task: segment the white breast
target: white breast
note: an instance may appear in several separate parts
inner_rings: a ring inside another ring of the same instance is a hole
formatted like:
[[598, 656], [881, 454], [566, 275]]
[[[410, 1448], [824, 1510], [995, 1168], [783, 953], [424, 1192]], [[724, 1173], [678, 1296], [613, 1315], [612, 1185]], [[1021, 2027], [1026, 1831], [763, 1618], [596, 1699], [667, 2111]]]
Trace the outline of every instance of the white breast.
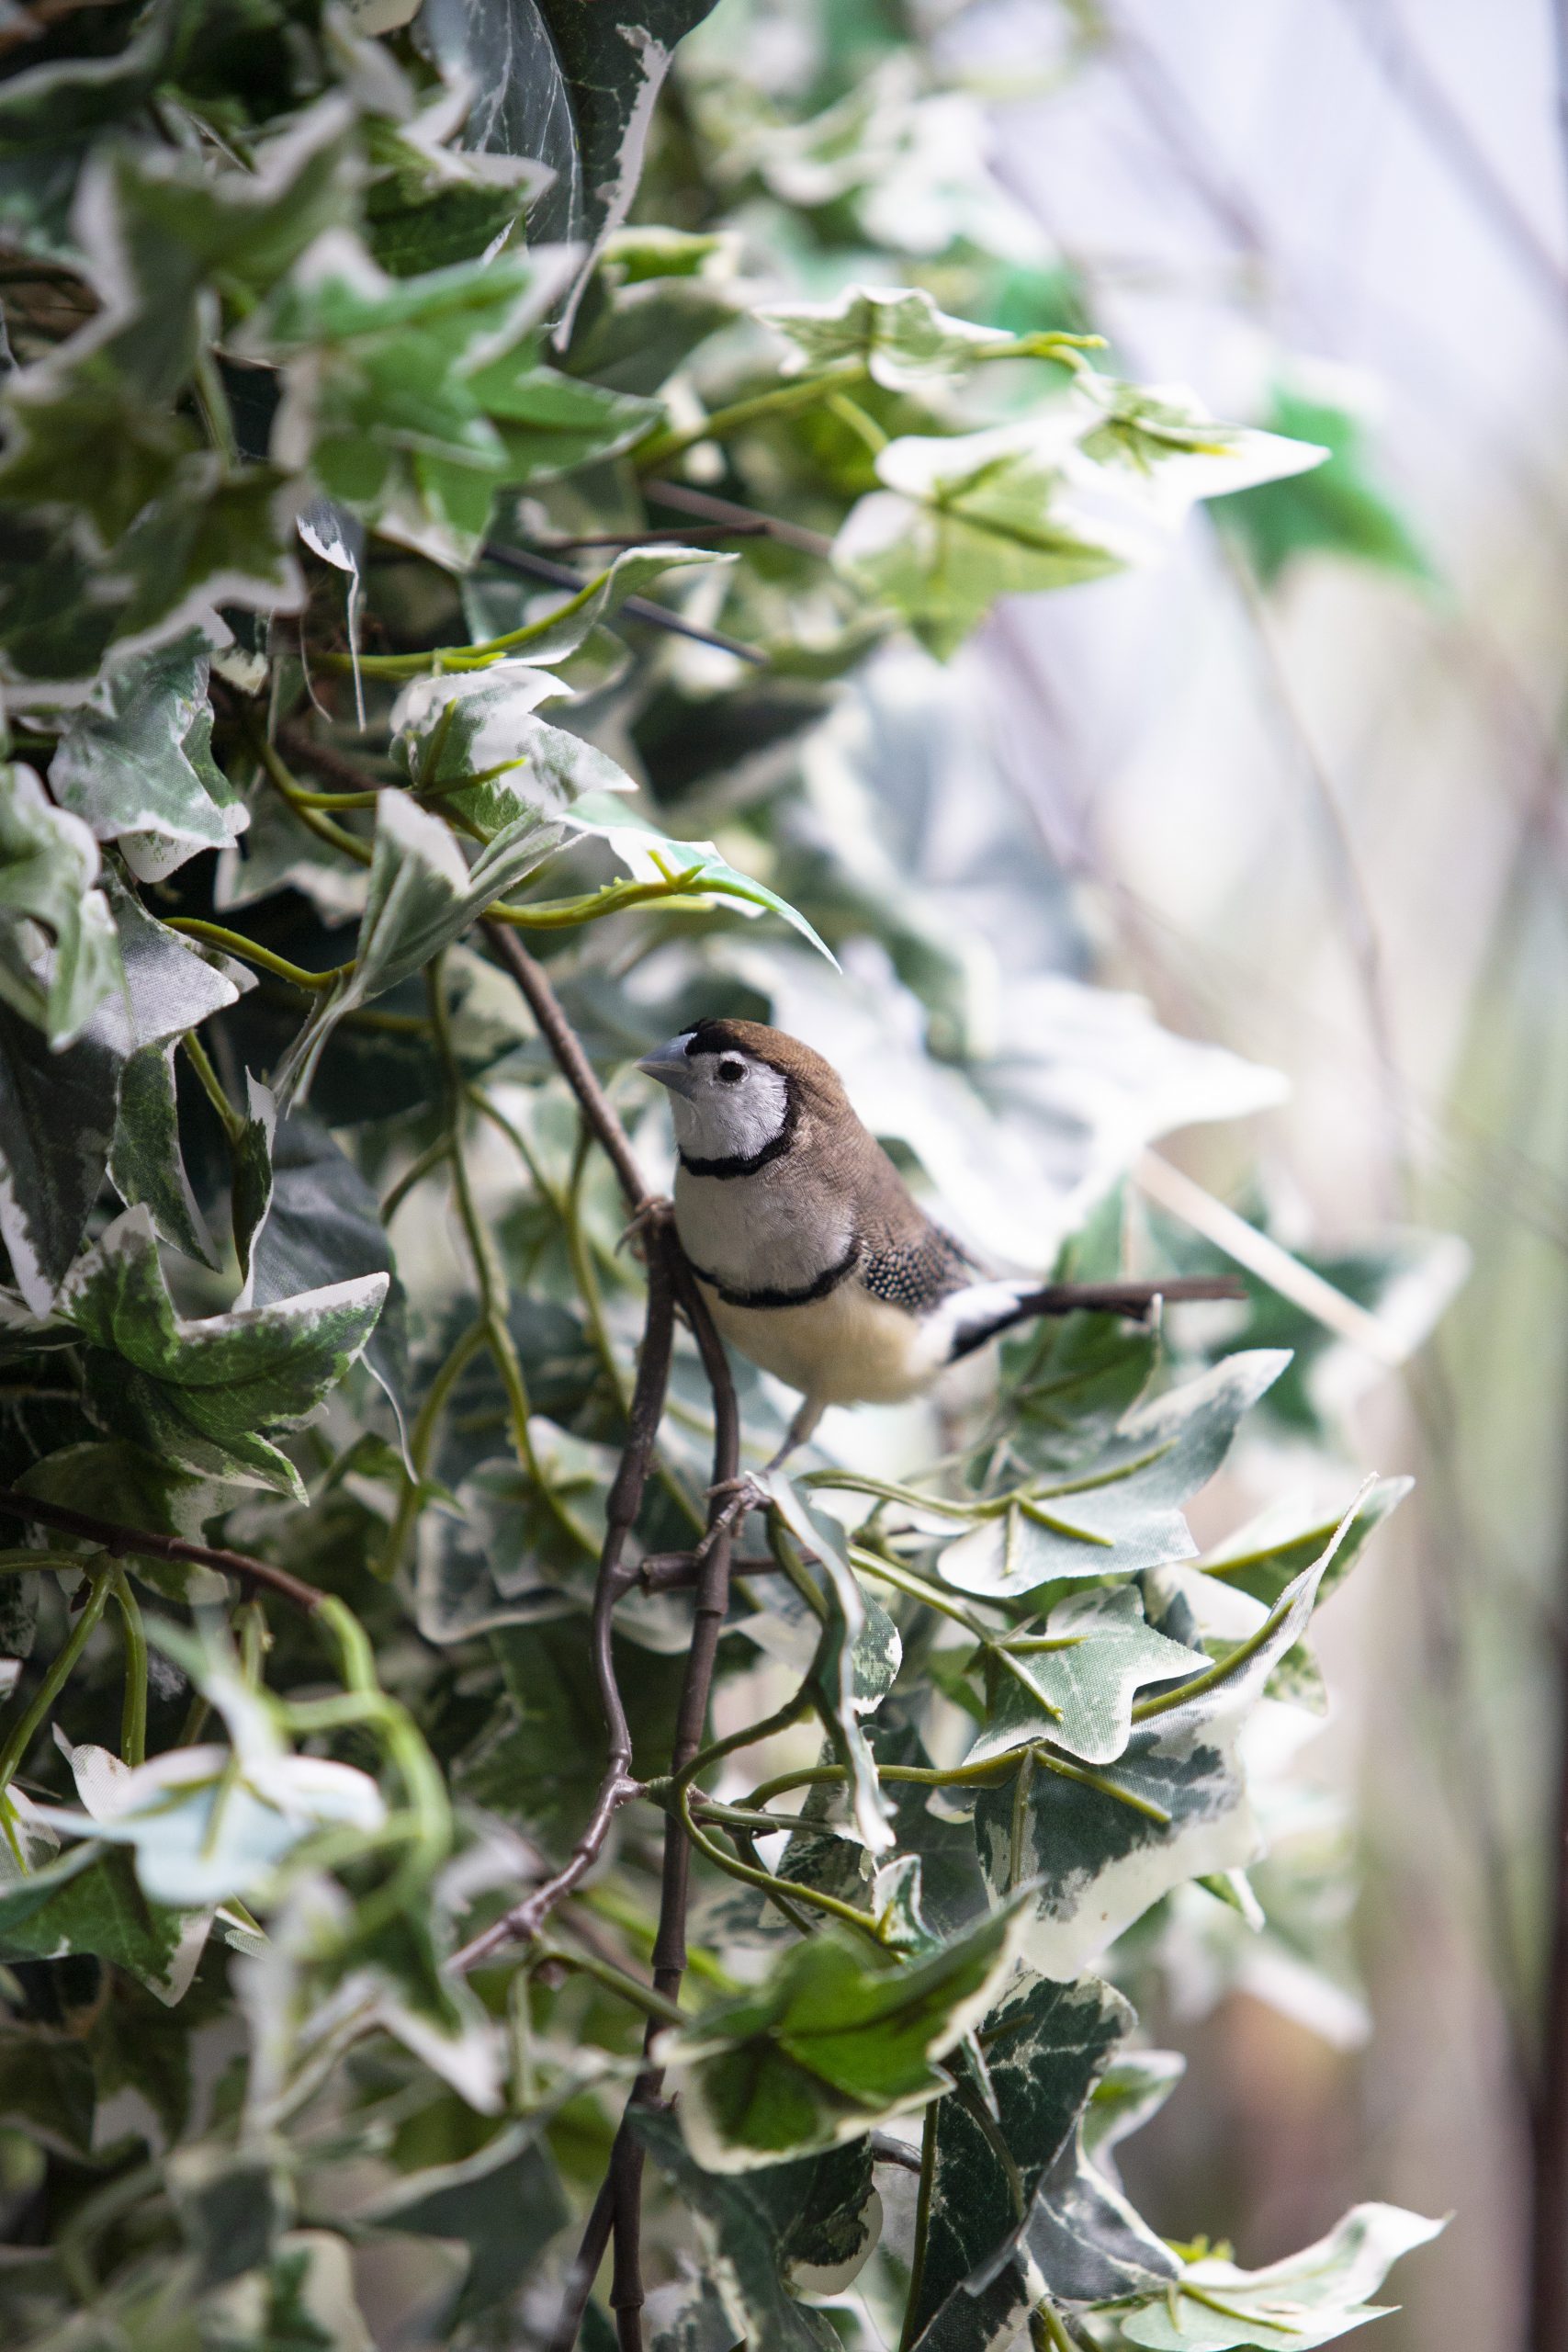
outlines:
[[[829, 1204], [808, 1197], [804, 1204], [798, 1184], [780, 1181], [780, 1164], [776, 1163], [750, 1176], [721, 1178], [694, 1175], [683, 1166], [678, 1170], [674, 1191], [677, 1229], [682, 1245], [695, 1263], [727, 1287], [739, 1291], [804, 1290], [843, 1257], [852, 1233], [848, 1204]], [[802, 1217], [802, 1205], [809, 1205], [810, 1216]]]

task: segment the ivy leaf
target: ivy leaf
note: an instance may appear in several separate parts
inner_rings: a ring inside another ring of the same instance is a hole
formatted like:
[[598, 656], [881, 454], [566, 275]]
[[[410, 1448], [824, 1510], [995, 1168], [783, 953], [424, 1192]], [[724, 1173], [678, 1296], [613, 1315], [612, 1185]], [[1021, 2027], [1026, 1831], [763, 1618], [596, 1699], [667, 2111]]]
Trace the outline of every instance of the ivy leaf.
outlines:
[[51, 1053], [38, 1028], [0, 1003], [0, 1227], [18, 1289], [34, 1315], [46, 1315], [74, 1259], [107, 1170], [116, 1122], [121, 1057], [105, 1041], [90, 1033], [59, 1053]]
[[[90, 832], [74, 816], [53, 805], [33, 770], [13, 764], [0, 793], [0, 994], [14, 1010], [43, 1028], [51, 1048], [70, 1045], [119, 979], [119, 958], [108, 904], [99, 886], [99, 855]], [[36, 949], [23, 926], [39, 925], [51, 946], [45, 977], [35, 971]]]
[[72, 1271], [59, 1310], [83, 1334], [86, 1401], [101, 1424], [190, 1471], [265, 1487], [305, 1500], [299, 1476], [271, 1439], [303, 1422], [361, 1351], [382, 1307], [389, 1285], [385, 1273], [366, 1275], [266, 1306], [240, 1309], [197, 1321], [177, 1316], [164, 1282], [148, 1211], [141, 1206], [127, 1211], [106, 1231], [96, 1248]]
[[118, 840], [132, 871], [143, 881], [161, 880], [204, 849], [224, 849], [248, 823], [248, 812], [211, 758], [208, 648], [199, 634], [194, 632], [148, 652], [120, 655], [106, 666], [88, 698], [69, 718], [51, 767], [51, 786], [56, 799], [85, 822], [98, 841]]
[[708, 13], [714, 0], [610, 0], [587, 11], [570, 0], [427, 0], [420, 18], [421, 45], [446, 69], [467, 75], [477, 94], [465, 128], [464, 142], [473, 148], [540, 158], [556, 175], [529, 217], [531, 237], [596, 241], [625, 220], [639, 175], [648, 123], [677, 40]]
[[862, 592], [904, 616], [933, 653], [951, 654], [1002, 594], [1052, 590], [1097, 579], [1146, 559], [1149, 533], [1070, 482], [1064, 469], [1082, 430], [1082, 418], [1066, 404], [1045, 417], [949, 437], [906, 436], [879, 452], [874, 467], [884, 488], [861, 499], [841, 527], [832, 553], [835, 565]]
[[548, 671], [522, 661], [503, 661], [486, 668], [417, 680], [402, 691], [393, 707], [391, 756], [418, 789], [440, 791], [443, 803], [490, 833], [530, 820], [539, 828], [541, 855], [561, 837], [554, 822], [585, 792], [617, 793], [633, 790], [632, 782], [609, 756], [583, 740], [536, 718], [537, 705], [569, 692]]
[[389, 1284], [384, 1306], [363, 1351], [363, 1360], [390, 1402], [403, 1445], [407, 1444], [407, 1304], [374, 1192], [322, 1125], [298, 1108], [279, 1126], [269, 1091], [249, 1077], [247, 1134], [253, 1181], [247, 1190], [244, 1228], [234, 1237], [245, 1279], [236, 1307], [265, 1307], [358, 1277], [386, 1274]]
[[1067, 1984], [1027, 1978], [1011, 1988], [978, 2030], [998, 2130], [1017, 2170], [1010, 2182], [986, 2132], [959, 2098], [950, 2097], [938, 2109], [926, 2254], [910, 2323], [911, 2342], [949, 2352], [983, 2352], [990, 2340], [985, 2291], [1010, 2271], [1015, 2294], [1029, 2285], [1021, 2258], [1036, 2189], [1072, 2137], [1094, 2086], [1136, 2019], [1122, 1996], [1092, 1978]]
[[[1261, 1696], [1274, 1667], [1305, 1630], [1326, 1560], [1321, 1559], [1294, 1580], [1257, 1633], [1223, 1662], [1196, 1678], [1190, 1696], [1179, 1689], [1145, 1702], [1123, 1753], [1107, 1772], [1066, 1777], [1043, 1766], [1033, 1773], [1024, 1826], [1021, 1867], [1035, 1882], [1023, 1950], [1030, 1965], [1052, 1977], [1072, 1976], [1167, 1891], [1188, 1879], [1243, 1867], [1257, 1856], [1258, 1842], [1235, 1746], [1242, 1720]], [[984, 1790], [976, 1807], [976, 1829], [982, 1863], [992, 1887], [1009, 1887], [1014, 1874], [1013, 1789]]]
[[1322, 446], [1331, 454], [1314, 472], [1255, 487], [1227, 500], [1218, 511], [1219, 523], [1242, 543], [1259, 579], [1270, 587], [1299, 558], [1315, 552], [1344, 557], [1426, 584], [1435, 578], [1433, 563], [1394, 503], [1379, 485], [1369, 455], [1363, 421], [1344, 406], [1280, 386], [1271, 400], [1268, 422], [1270, 431]]
[[492, 492], [507, 475], [507, 452], [469, 379], [520, 341], [558, 292], [570, 258], [549, 246], [464, 262], [411, 278], [390, 279], [353, 236], [334, 229], [320, 239], [243, 334], [247, 355], [286, 366], [284, 397], [274, 425], [272, 447], [277, 460], [295, 471], [309, 469], [321, 493], [441, 562], [460, 566], [470, 560], [482, 537]]
[[[1201, 1560], [1201, 1571], [1269, 1608], [1276, 1604], [1286, 1586], [1332, 1541], [1341, 1522], [1336, 1518], [1266, 1543], [1250, 1542], [1248, 1530]], [[1371, 1537], [1413, 1489], [1414, 1480], [1406, 1476], [1375, 1480], [1357, 1501], [1318, 1590], [1318, 1605], [1343, 1581]]]
[[96, 2097], [92, 2061], [79, 2040], [58, 2030], [7, 2027], [0, 2030], [0, 2118], [14, 2128], [22, 2126], [30, 2141], [82, 2160], [91, 2157]]
[[142, 1892], [129, 1855], [85, 1843], [23, 1876], [13, 1876], [8, 1855], [0, 1871], [0, 1959], [9, 1962], [88, 1954], [121, 1966], [168, 2006], [176, 2003], [187, 1989], [208, 1933], [206, 1914], [186, 1915], [153, 1902]]
[[669, 881], [679, 876], [691, 877], [681, 898], [715, 904], [749, 916], [766, 910], [777, 915], [838, 969], [838, 960], [804, 915], [770, 888], [731, 866], [712, 842], [682, 841], [664, 834], [635, 810], [623, 811], [599, 806], [586, 797], [564, 820], [568, 831], [604, 841], [619, 865], [637, 881]]
[[1113, 2147], [1158, 2111], [1182, 2075], [1186, 2062], [1174, 2052], [1133, 2051], [1114, 2056], [1093, 2090], [1070, 2140], [1037, 2189], [1028, 2229], [1028, 2249], [1034, 2267], [1061, 2302], [1090, 2305], [1152, 2292], [1178, 2275], [1179, 2262], [1127, 2200], [1116, 2173]]
[[628, 2111], [636, 2132], [696, 2218], [706, 2247], [705, 2281], [718, 2294], [730, 2331], [727, 2343], [740, 2335], [773, 2352], [836, 2352], [840, 2340], [828, 2319], [797, 2300], [786, 2278], [783, 2247], [788, 2242], [780, 2219], [781, 2195], [798, 2211], [797, 2180], [815, 2175], [815, 2163], [764, 2167], [740, 2175], [705, 2170], [694, 2160], [671, 2115], [638, 2107]]
[[995, 351], [1014, 340], [1010, 334], [943, 313], [924, 288], [894, 288], [851, 284], [832, 302], [769, 304], [760, 307], [753, 315], [790, 339], [797, 347], [784, 373], [813, 372], [849, 361], [860, 361], [876, 383], [895, 392], [967, 371], [982, 347]]
[[1069, 475], [1088, 491], [1103, 490], [1167, 535], [1179, 526], [1194, 503], [1309, 471], [1324, 464], [1330, 452], [1311, 443], [1215, 420], [1191, 391], [1180, 386], [1146, 387], [1129, 384], [1084, 367], [1076, 379], [1070, 403], [1089, 422], [1068, 464]]
[[186, 1169], [180, 1141], [174, 1046], [152, 1044], [130, 1056], [121, 1071], [114, 1136], [107, 1170], [116, 1192], [127, 1206], [145, 1205], [160, 1238], [216, 1272], [219, 1259]]
[[766, 1488], [788, 1532], [822, 1570], [828, 1589], [828, 1612], [813, 1665], [812, 1682], [837, 1752], [849, 1773], [852, 1815], [857, 1834], [871, 1854], [887, 1853], [897, 1840], [862, 1724], [862, 1716], [875, 1710], [894, 1684], [901, 1659], [901, 1644], [891, 1617], [863, 1592], [844, 1551], [841, 1532], [821, 1513], [809, 1510], [786, 1476], [776, 1472], [765, 1476]]
[[244, 2352], [260, 2344], [307, 2352], [375, 2352], [374, 2340], [355, 2300], [350, 2248], [344, 2238], [328, 2230], [304, 2229], [287, 2232], [278, 2241], [269, 2266], [247, 2272], [208, 2294], [201, 2306], [201, 2352]]
[[646, 395], [658, 391], [706, 338], [734, 319], [744, 306], [744, 289], [737, 277], [737, 238], [724, 232], [688, 232], [660, 226], [640, 224], [622, 228], [605, 238], [597, 264], [581, 287], [566, 361], [575, 375], [630, 394]]
[[703, 565], [732, 566], [738, 560], [735, 556], [669, 542], [621, 551], [604, 571], [587, 582], [551, 615], [546, 615], [536, 625], [540, 634], [528, 639], [527, 659], [543, 663], [559, 663], [580, 649], [595, 627], [612, 617], [632, 595], [637, 594], [669, 570]]
[[170, 2194], [185, 2239], [196, 2261], [196, 2290], [204, 2293], [243, 2273], [265, 2267], [270, 2260], [290, 2211], [286, 2182], [274, 2149], [197, 2143], [179, 2148], [170, 2158], [167, 2174]]
[[657, 2047], [681, 2098], [680, 2112], [688, 2147], [710, 2171], [739, 2172], [843, 2144], [887, 2120], [919, 2109], [949, 2088], [952, 2076], [938, 2064], [982, 2018], [996, 1986], [1011, 1967], [1018, 1906], [1015, 1900], [977, 1923], [930, 1957], [901, 1968], [845, 1929], [831, 1928], [787, 1951], [765, 1981], [735, 2001], [716, 2003], [689, 2025], [662, 2035]]
[[[1028, 1636], [1007, 1643], [1019, 1671], [994, 1671], [995, 1690], [987, 1724], [964, 1761], [974, 1764], [1045, 1738], [1089, 1763], [1111, 1762], [1122, 1754], [1130, 1734], [1134, 1694], [1142, 1685], [1190, 1677], [1207, 1668], [1207, 1657], [1163, 1635], [1145, 1622], [1142, 1595], [1128, 1584], [1113, 1590], [1072, 1594], [1052, 1611], [1044, 1634], [1035, 1638], [1059, 1645], [1035, 1648]], [[1019, 1679], [1026, 1676], [1033, 1699]], [[1334, 1534], [1330, 1527], [1317, 1549]]]
[[524, 486], [610, 459], [627, 451], [657, 426], [663, 413], [661, 403], [563, 373], [538, 361], [531, 345], [479, 369], [470, 378], [470, 388], [497, 431], [506, 455], [505, 482]]
[[297, 1098], [304, 1099], [327, 1039], [344, 1015], [416, 974], [546, 856], [556, 836], [532, 811], [500, 831], [468, 867], [448, 827], [398, 791], [386, 791], [378, 799], [373, 859], [352, 970], [323, 992], [273, 1077], [272, 1088], [280, 1117]]
[[356, 2219], [395, 2232], [457, 2241], [467, 2250], [468, 2269], [445, 2326], [461, 2326], [515, 2299], [550, 2240], [571, 2218], [555, 2165], [536, 2122], [521, 2121], [506, 2126], [473, 2154], [456, 2162], [422, 2169], [360, 2212]]
[[1298, 2254], [1258, 2271], [1247, 2272], [1213, 2255], [1184, 2265], [1168, 2295], [1146, 2308], [1121, 2317], [1122, 2333], [1129, 2342], [1156, 2352], [1233, 2352], [1233, 2347], [1262, 2347], [1262, 2352], [1308, 2351], [1387, 2312], [1371, 2301], [1394, 2260], [1438, 2236], [1446, 2224], [1387, 2204], [1366, 2203], [1352, 2208], [1328, 2235]]
[[1054, 1578], [1086, 1579], [1134, 1572], [1194, 1556], [1196, 1547], [1179, 1507], [1213, 1477], [1225, 1457], [1240, 1420], [1289, 1363], [1284, 1352], [1260, 1350], [1229, 1356], [1197, 1380], [1134, 1408], [1123, 1418], [1109, 1447], [1071, 1476], [1034, 1479], [941, 1554], [942, 1578], [960, 1589], [989, 1599], [1018, 1597]]

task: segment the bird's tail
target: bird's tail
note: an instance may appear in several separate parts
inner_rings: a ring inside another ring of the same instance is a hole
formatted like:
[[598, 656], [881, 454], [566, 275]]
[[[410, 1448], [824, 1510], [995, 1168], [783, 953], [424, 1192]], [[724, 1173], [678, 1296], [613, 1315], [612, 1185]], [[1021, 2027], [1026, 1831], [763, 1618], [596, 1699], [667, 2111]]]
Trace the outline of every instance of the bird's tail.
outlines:
[[1236, 1301], [1247, 1297], [1246, 1284], [1235, 1275], [1217, 1275], [1088, 1283], [1061, 1283], [1029, 1288], [998, 1283], [984, 1286], [997, 1298], [971, 1321], [966, 1317], [955, 1336], [949, 1361], [956, 1361], [1003, 1332], [1039, 1317], [1081, 1311], [1102, 1312], [1138, 1321], [1147, 1320], [1156, 1302]]

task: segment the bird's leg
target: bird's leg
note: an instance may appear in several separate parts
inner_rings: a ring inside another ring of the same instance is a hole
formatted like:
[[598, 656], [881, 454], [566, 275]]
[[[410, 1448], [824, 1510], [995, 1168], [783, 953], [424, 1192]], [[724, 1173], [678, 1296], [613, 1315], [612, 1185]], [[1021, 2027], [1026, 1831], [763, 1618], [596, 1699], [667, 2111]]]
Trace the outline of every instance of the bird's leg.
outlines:
[[[696, 1556], [703, 1556], [724, 1530], [730, 1528], [753, 1509], [765, 1509], [773, 1499], [755, 1474], [745, 1473], [708, 1488], [708, 1499], [722, 1501], [723, 1507], [698, 1545]], [[815, 1430], [825, 1408], [807, 1397], [800, 1405], [783, 1442], [761, 1472], [763, 1479], [780, 1468]]]
[[667, 1195], [648, 1195], [637, 1203], [615, 1244], [616, 1252], [629, 1244], [635, 1248], [645, 1248], [649, 1233], [672, 1216], [673, 1204]]
[[802, 1401], [791, 1423], [784, 1442], [766, 1465], [767, 1474], [780, 1469], [791, 1455], [811, 1437], [826, 1408], [823, 1404], [806, 1396]]

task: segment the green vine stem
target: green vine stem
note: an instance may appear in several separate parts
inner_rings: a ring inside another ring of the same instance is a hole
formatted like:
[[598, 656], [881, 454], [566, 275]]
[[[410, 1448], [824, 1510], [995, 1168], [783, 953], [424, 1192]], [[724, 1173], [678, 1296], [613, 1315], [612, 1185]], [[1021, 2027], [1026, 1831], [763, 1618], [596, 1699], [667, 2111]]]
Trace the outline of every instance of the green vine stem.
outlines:
[[122, 1623], [124, 1648], [124, 1697], [122, 1709], [121, 1756], [126, 1764], [133, 1768], [145, 1762], [148, 1690], [148, 1649], [141, 1610], [122, 1565], [115, 1563], [110, 1584]]
[[115, 1566], [101, 1555], [96, 1562], [86, 1563], [87, 1593], [66, 1639], [44, 1676], [30, 1703], [25, 1708], [0, 1747], [0, 1793], [8, 1788], [25, 1758], [34, 1739], [81, 1659], [104, 1612], [113, 1586]]

